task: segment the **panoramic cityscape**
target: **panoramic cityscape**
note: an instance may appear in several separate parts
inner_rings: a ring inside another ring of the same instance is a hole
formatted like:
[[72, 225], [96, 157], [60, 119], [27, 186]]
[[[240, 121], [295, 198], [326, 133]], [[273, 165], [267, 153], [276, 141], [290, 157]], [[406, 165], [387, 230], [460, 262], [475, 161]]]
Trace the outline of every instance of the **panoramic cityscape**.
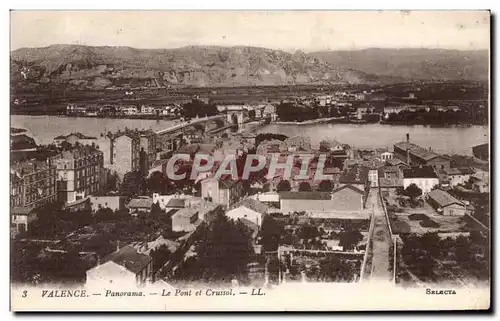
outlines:
[[[160, 49], [133, 48], [120, 44], [52, 44], [28, 46], [21, 41], [11, 50], [10, 71], [10, 186], [11, 284], [25, 286], [55, 285], [72, 288], [103, 289], [102, 296], [140, 296], [149, 285], [162, 290], [147, 295], [191, 296], [190, 289], [207, 285], [206, 296], [225, 296], [248, 286], [253, 295], [293, 284], [369, 284], [374, 281], [405, 289], [421, 288], [429, 294], [450, 294], [464, 287], [490, 287], [490, 213], [489, 48], [436, 48], [432, 45], [368, 48], [352, 50], [285, 50], [241, 45], [222, 45], [210, 42]], [[470, 12], [466, 18], [483, 27], [489, 39], [489, 12]], [[14, 12], [11, 17], [13, 26], [36, 18], [36, 12]], [[62, 294], [44, 291], [42, 297]], [[66, 296], [82, 294], [71, 289]]]

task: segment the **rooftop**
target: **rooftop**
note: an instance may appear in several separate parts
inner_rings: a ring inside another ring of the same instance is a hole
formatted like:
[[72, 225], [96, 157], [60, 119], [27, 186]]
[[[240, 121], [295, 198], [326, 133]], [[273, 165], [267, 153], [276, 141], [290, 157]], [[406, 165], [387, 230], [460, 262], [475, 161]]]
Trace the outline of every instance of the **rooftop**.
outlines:
[[139, 253], [132, 245], [127, 245], [112, 253], [107, 256], [103, 259], [103, 263], [110, 261], [112, 261], [122, 266], [136, 274], [142, 270], [152, 259], [150, 256], [143, 254]]
[[280, 199], [289, 199], [310, 200], [330, 200], [332, 195], [328, 192], [322, 192], [312, 191], [308, 192], [304, 191], [299, 191], [297, 192], [291, 191], [289, 192], [280, 192], [279, 195], [280, 195]]
[[432, 167], [428, 166], [422, 166], [418, 167], [413, 167], [408, 169], [404, 169], [403, 172], [403, 177], [406, 178], [438, 178], [437, 174], [434, 171]]
[[369, 169], [365, 167], [359, 165], [355, 165], [343, 171], [340, 177], [339, 181], [342, 183], [352, 183], [363, 184], [367, 182]]
[[183, 208], [179, 210], [171, 217], [181, 217], [190, 218], [198, 214], [199, 210], [200, 209], [194, 208]]
[[166, 207], [171, 208], [184, 208], [185, 206], [186, 199], [184, 198], [171, 198], [167, 204]]
[[54, 140], [65, 139], [69, 138], [71, 136], [75, 136], [79, 139], [98, 139], [95, 137], [91, 136], [87, 136], [81, 133], [77, 132], [73, 133], [71, 133], [67, 135], [60, 135], [55, 137]]
[[103, 154], [103, 152], [96, 148], [96, 147], [88, 145], [80, 145], [69, 150], [65, 150], [59, 155], [55, 158], [72, 159], [76, 159], [96, 154]]
[[439, 189], [434, 189], [436, 190], [433, 190], [428, 193], [428, 197], [431, 198], [439, 204], [439, 206], [444, 207], [452, 204], [456, 204], [463, 205], [463, 203], [455, 198], [451, 195], [448, 193], [444, 191]]
[[431, 150], [429, 150], [425, 149], [415, 144], [407, 142], [400, 142], [393, 145], [396, 147], [405, 151], [409, 148], [409, 152], [415, 156], [420, 158], [426, 161], [428, 161], [439, 156], [441, 156]]
[[243, 206], [262, 214], [268, 213], [269, 210], [269, 206], [257, 200], [249, 198], [247, 198], [237, 203], [233, 206], [231, 207], [236, 208]]
[[153, 200], [150, 198], [134, 198], [136, 199], [131, 199], [128, 205], [129, 208], [151, 208], [151, 207], [153, 204]]
[[17, 173], [22, 176], [26, 174], [33, 173], [36, 171], [46, 170], [50, 167], [49, 166], [46, 161], [43, 161], [32, 160], [28, 161], [25, 161], [13, 163], [11, 166], [11, 172], [16, 173]]

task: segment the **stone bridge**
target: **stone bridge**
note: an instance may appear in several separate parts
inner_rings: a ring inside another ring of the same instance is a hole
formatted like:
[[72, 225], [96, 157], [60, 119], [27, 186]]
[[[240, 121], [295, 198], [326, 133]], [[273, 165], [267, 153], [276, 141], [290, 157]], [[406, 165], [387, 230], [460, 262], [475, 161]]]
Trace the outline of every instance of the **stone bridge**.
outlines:
[[175, 150], [180, 147], [181, 140], [194, 131], [199, 133], [202, 136], [214, 134], [221, 131], [235, 127], [241, 127], [245, 118], [244, 112], [228, 112], [228, 113], [205, 117], [195, 118], [174, 125], [170, 127], [155, 132], [157, 136], [156, 143], [157, 149], [166, 150]]

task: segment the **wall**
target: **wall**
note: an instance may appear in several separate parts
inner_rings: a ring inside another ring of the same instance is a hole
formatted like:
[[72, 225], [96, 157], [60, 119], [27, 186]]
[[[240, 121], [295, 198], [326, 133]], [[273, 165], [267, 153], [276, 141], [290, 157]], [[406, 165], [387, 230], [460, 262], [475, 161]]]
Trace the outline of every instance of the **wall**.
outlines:
[[363, 209], [364, 196], [361, 194], [349, 188], [345, 188], [338, 191], [332, 195], [332, 209], [339, 211], [348, 211], [352, 210], [354, 211], [358, 211]]
[[120, 196], [99, 196], [95, 197], [95, 196], [90, 198], [90, 200], [91, 208], [92, 212], [96, 212], [100, 207], [105, 208], [109, 208], [114, 211], [122, 209], [126, 208], [125, 207], [125, 205], [124, 198]]
[[437, 157], [433, 159], [432, 159], [427, 162], [427, 165], [431, 166], [436, 170], [446, 170], [450, 169], [450, 160], [446, 159], [442, 157]]
[[464, 216], [465, 214], [465, 206], [463, 206], [456, 204], [452, 204], [443, 208], [443, 215], [446, 216]]
[[114, 140], [113, 146], [114, 144], [113, 153], [113, 164], [116, 171], [121, 180], [123, 178], [124, 174], [133, 170], [133, 158], [132, 139], [126, 136], [121, 136]]
[[413, 183], [417, 185], [421, 190], [422, 188], [422, 194], [426, 194], [431, 191], [431, 190], [434, 186], [439, 184], [439, 179], [437, 178], [404, 178], [403, 181], [403, 186], [405, 189], [410, 185]]

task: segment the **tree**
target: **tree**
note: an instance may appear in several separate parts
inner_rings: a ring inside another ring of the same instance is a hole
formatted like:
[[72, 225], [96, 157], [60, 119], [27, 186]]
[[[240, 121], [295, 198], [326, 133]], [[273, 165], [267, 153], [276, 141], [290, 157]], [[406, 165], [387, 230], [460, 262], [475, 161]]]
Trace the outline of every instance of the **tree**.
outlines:
[[343, 247], [343, 251], [348, 251], [354, 249], [355, 246], [363, 239], [363, 235], [357, 230], [352, 227], [350, 227], [341, 232], [339, 236], [339, 245]]
[[248, 276], [247, 266], [254, 251], [251, 242], [251, 237], [247, 227], [239, 221], [235, 222], [223, 215], [218, 215], [206, 226], [201, 230], [201, 238], [196, 249], [198, 256], [196, 260], [196, 268], [193, 272], [197, 274], [192, 277], [203, 279], [207, 281], [216, 281], [221, 282], [228, 281], [235, 277], [244, 278]]
[[411, 201], [414, 203], [416, 199], [417, 198], [422, 195], [422, 191], [416, 184], [412, 183], [405, 189], [405, 193], [409, 198], [410, 196]]
[[138, 171], [134, 171], [132, 172], [128, 172], [124, 175], [122, 184], [121, 189], [121, 195], [132, 197], [142, 194], [144, 189], [145, 181], [143, 175]]
[[262, 221], [262, 224], [260, 232], [261, 241], [260, 241], [265, 251], [276, 251], [279, 245], [279, 243], [283, 230], [279, 223], [270, 215], [265, 215]]
[[163, 213], [165, 212], [161, 209], [161, 208], [159, 204], [159, 202], [155, 202], [157, 203], [153, 203], [151, 209], [151, 215], [159, 215]]
[[153, 271], [155, 272], [162, 268], [167, 261], [169, 260], [171, 253], [171, 252], [165, 244], [162, 244], [162, 245], [155, 249], [151, 249], [150, 256], [152, 257], [153, 261]]
[[333, 188], [333, 185], [331, 181], [329, 180], [325, 180], [321, 181], [318, 187], [319, 190], [323, 192], [331, 192]]
[[115, 172], [113, 173], [106, 173], [107, 175], [107, 181], [106, 192], [109, 191], [116, 191], [118, 188], [119, 183], [119, 179], [117, 173]]
[[277, 187], [277, 191], [280, 192], [287, 191], [291, 191], [291, 185], [289, 181], [285, 180], [282, 180], [278, 183]]
[[168, 181], [167, 180], [164, 176], [162, 172], [158, 171], [154, 171], [149, 177], [147, 180], [147, 187], [151, 195], [153, 193], [158, 193], [161, 195], [163, 195], [167, 189], [167, 185]]
[[311, 185], [307, 182], [301, 182], [299, 186], [299, 191], [312, 191], [312, 189]]

